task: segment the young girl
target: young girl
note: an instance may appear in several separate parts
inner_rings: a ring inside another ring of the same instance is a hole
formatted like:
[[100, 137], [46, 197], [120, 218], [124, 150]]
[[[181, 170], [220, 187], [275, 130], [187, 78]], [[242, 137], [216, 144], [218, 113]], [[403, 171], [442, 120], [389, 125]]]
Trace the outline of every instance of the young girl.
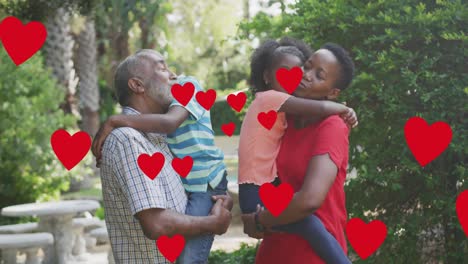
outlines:
[[[329, 101], [321, 101], [298, 98], [288, 94], [276, 80], [276, 71], [281, 68], [290, 69], [297, 66], [301, 67], [312, 53], [305, 43], [291, 39], [284, 39], [279, 42], [273, 41], [266, 41], [253, 53], [251, 64], [251, 84], [255, 97], [247, 112], [241, 127], [239, 149], [239, 174], [238, 178], [240, 207], [244, 214], [256, 212], [257, 204], [263, 205], [257, 192], [262, 184], [272, 182], [277, 183], [276, 157], [279, 151], [281, 140], [286, 128], [286, 114], [309, 116], [321, 118], [337, 114], [348, 117], [353, 115], [352, 110], [344, 105]], [[283, 226], [275, 227], [276, 230], [297, 234], [307, 240], [316, 253], [328, 263], [351, 263], [336, 240], [325, 228], [319, 218], [314, 215], [311, 215], [301, 221]], [[272, 111], [278, 111], [277, 119], [270, 131], [260, 124], [257, 118], [259, 113]]]

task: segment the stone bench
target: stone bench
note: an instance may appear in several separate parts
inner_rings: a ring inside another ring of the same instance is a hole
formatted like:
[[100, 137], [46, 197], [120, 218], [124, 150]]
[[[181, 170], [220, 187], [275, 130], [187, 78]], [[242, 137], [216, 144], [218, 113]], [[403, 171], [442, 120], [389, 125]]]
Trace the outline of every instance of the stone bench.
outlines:
[[38, 223], [22, 223], [24, 224], [20, 224], [6, 225], [0, 226], [0, 234], [12, 234], [29, 233], [33, 233], [38, 231]]
[[37, 254], [38, 249], [52, 245], [54, 241], [52, 234], [48, 233], [31, 233], [29, 234], [0, 234], [0, 248], [2, 251], [2, 258], [5, 264], [16, 264], [16, 258], [18, 251], [25, 252], [26, 254], [26, 264], [40, 264]]
[[109, 238], [107, 230], [107, 228], [103, 227], [95, 229], [89, 232], [90, 236], [94, 237], [97, 239], [97, 243], [102, 244], [109, 243]]
[[[92, 230], [90, 233], [91, 236], [96, 238], [98, 243], [110, 243], [108, 234], [106, 226]], [[115, 262], [113, 257], [113, 253], [111, 247], [108, 252], [108, 260], [109, 264], [114, 264]]]
[[77, 256], [81, 259], [86, 259], [86, 249], [92, 249], [96, 244], [97, 239], [89, 235], [89, 232], [94, 229], [103, 227], [105, 225], [104, 221], [103, 221], [98, 218], [94, 217], [91, 218], [85, 217], [81, 218], [74, 218], [72, 223], [74, 236], [73, 239], [73, 245], [72, 254]]

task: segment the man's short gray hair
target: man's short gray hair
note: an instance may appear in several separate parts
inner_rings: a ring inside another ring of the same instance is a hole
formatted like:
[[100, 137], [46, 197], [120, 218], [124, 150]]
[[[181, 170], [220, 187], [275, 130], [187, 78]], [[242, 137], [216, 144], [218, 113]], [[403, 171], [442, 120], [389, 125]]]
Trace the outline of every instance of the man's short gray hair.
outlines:
[[114, 76], [114, 83], [116, 95], [119, 102], [121, 106], [128, 106], [131, 93], [130, 89], [128, 85], [128, 81], [132, 78], [139, 77], [142, 81], [146, 81], [146, 76], [143, 76], [145, 67], [148, 63], [152, 63], [151, 59], [149, 58], [149, 54], [158, 52], [150, 49], [143, 49], [130, 56], [120, 63], [116, 69]]

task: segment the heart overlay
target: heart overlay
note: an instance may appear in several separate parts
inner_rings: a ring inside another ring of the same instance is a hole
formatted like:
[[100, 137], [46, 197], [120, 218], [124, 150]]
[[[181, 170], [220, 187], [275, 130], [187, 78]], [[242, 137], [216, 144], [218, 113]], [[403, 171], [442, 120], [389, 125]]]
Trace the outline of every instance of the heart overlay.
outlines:
[[468, 237], [468, 190], [466, 190], [459, 194], [459, 195], [456, 201], [456, 210], [459, 221], [467, 237]]
[[189, 156], [187, 156], [182, 159], [178, 158], [174, 158], [172, 161], [172, 166], [173, 168], [180, 176], [185, 178], [190, 172], [193, 166], [193, 158]]
[[452, 132], [451, 128], [447, 123], [440, 121], [429, 126], [423, 118], [417, 117], [412, 117], [405, 123], [404, 130], [405, 138], [408, 146], [418, 162], [421, 166], [425, 166], [435, 159], [441, 154], [443, 153], [450, 143], [452, 138]]
[[202, 107], [203, 107], [207, 110], [210, 110], [216, 99], [216, 91], [213, 89], [211, 89], [205, 92], [201, 91], [197, 92], [196, 97], [196, 99]]
[[246, 94], [243, 92], [239, 92], [237, 95], [233, 94], [228, 95], [227, 100], [228, 103], [235, 111], [240, 112], [244, 106], [246, 102], [247, 98]]
[[143, 153], [145, 154], [140, 154], [137, 160], [137, 162], [140, 168], [146, 176], [153, 180], [155, 179], [162, 169], [165, 163], [165, 158], [163, 154], [159, 152], [155, 152], [152, 156], [147, 155], [149, 154]]
[[18, 18], [11, 16], [2, 20], [0, 24], [0, 39], [6, 51], [15, 64], [19, 66], [33, 56], [44, 44], [47, 36], [47, 32], [46, 28], [42, 23], [35, 21], [30, 22], [24, 26]]
[[303, 72], [301, 68], [296, 66], [297, 67], [294, 67], [289, 70], [285, 68], [281, 68], [277, 70], [276, 74], [276, 78], [279, 84], [290, 94], [292, 94], [297, 88], [301, 81], [303, 74]]
[[259, 189], [259, 195], [265, 207], [273, 216], [277, 217], [286, 209], [293, 197], [294, 191], [291, 185], [287, 183], [283, 183], [276, 187], [271, 183], [264, 183]]
[[184, 106], [186, 106], [192, 97], [195, 91], [195, 87], [194, 86], [191, 82], [187, 82], [182, 86], [179, 84], [174, 84], [171, 88], [171, 92], [173, 96], [178, 102]]
[[73, 168], [85, 157], [91, 146], [91, 138], [86, 132], [82, 131], [76, 132], [72, 137], [65, 129], [60, 129], [55, 131], [52, 135], [50, 140], [52, 148], [55, 154], [60, 161], [69, 172]]
[[269, 130], [271, 130], [277, 119], [277, 112], [273, 110], [272, 110], [268, 112], [269, 113], [263, 112], [259, 113], [257, 117], [258, 120], [262, 126]]
[[356, 252], [362, 259], [366, 259], [376, 251], [382, 244], [386, 238], [387, 234], [387, 228], [385, 224], [381, 221], [377, 220], [372, 221], [367, 224], [359, 218], [351, 218], [347, 223], [345, 230], [349, 241], [351, 245]]
[[156, 242], [156, 246], [163, 256], [171, 262], [175, 262], [175, 261], [179, 256], [183, 250], [185, 245], [185, 238], [181, 235], [177, 234], [170, 238], [167, 236], [160, 236]]
[[235, 130], [236, 126], [234, 122], [231, 122], [227, 124], [223, 124], [221, 127], [221, 129], [227, 136], [231, 137], [233, 134]]

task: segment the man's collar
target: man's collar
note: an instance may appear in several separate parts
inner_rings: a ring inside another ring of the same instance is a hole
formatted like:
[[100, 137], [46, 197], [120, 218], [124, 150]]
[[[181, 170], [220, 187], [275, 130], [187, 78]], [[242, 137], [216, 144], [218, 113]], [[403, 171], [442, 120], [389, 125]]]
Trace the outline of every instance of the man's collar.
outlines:
[[122, 112], [123, 114], [136, 115], [140, 114], [140, 112], [133, 108], [128, 106], [124, 106], [122, 109]]

